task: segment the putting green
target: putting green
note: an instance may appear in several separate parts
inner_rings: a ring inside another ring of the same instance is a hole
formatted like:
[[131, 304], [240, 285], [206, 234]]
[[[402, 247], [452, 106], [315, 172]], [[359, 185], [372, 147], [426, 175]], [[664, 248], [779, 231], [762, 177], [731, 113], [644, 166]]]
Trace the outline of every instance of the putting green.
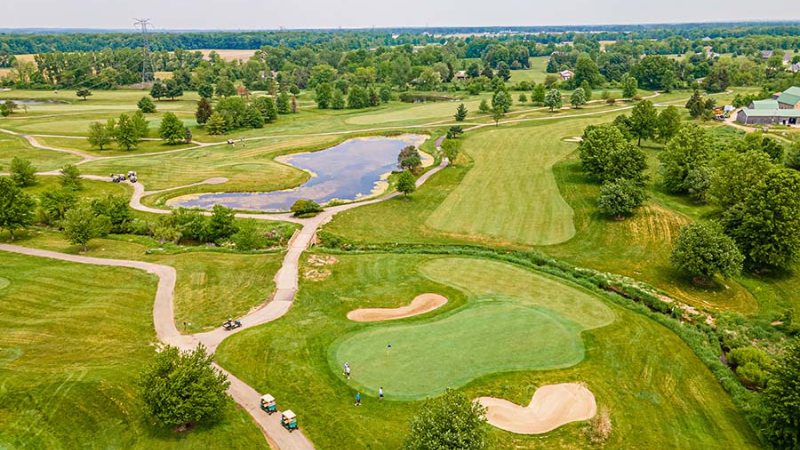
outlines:
[[349, 335], [331, 345], [328, 359], [333, 370], [339, 373], [345, 361], [352, 367], [352, 378], [348, 383], [373, 394], [382, 386], [386, 395], [394, 399], [411, 400], [439, 394], [447, 388], [462, 386], [479, 377], [497, 372], [564, 368], [577, 364], [584, 358], [584, 348], [580, 333], [584, 330], [606, 325], [614, 319], [614, 313], [596, 297], [543, 276], [501, 263], [465, 258], [441, 258], [424, 263], [419, 271], [434, 281], [461, 289], [469, 296], [468, 305], [432, 319], [397, 325], [373, 325]]

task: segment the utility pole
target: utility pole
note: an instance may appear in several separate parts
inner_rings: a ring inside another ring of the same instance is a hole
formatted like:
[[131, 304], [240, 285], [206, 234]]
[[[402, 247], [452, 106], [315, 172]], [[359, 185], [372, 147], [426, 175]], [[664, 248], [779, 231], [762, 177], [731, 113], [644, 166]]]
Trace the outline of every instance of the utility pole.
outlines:
[[[146, 83], [146, 76], [147, 72], [146, 68], [149, 58], [149, 37], [147, 31], [148, 27], [153, 27], [149, 22], [150, 19], [135, 19], [135, 24], [134, 22], [135, 27], [140, 28], [143, 36], [142, 59], [142, 84]], [[151, 63], [150, 65], [151, 70], [155, 70], [154, 69]]]

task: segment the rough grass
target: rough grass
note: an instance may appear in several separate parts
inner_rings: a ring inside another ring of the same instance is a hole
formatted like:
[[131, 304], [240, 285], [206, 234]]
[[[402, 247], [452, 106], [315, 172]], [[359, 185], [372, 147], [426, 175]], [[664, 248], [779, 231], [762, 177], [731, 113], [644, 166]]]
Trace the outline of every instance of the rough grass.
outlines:
[[464, 137], [463, 152], [473, 158], [474, 166], [455, 189], [425, 222], [429, 227], [458, 235], [484, 235], [522, 244], [545, 245], [566, 241], [574, 235], [573, 212], [561, 195], [552, 173], [551, 166], [573, 151], [574, 145], [556, 139], [580, 134], [582, 127], [580, 121], [564, 121], [547, 127], [548, 139], [543, 139], [541, 127], [502, 127]]
[[36, 140], [45, 145], [57, 148], [62, 148], [76, 150], [93, 156], [102, 157], [129, 155], [167, 151], [179, 149], [194, 146], [194, 144], [186, 144], [168, 145], [162, 141], [153, 141], [149, 140], [140, 142], [136, 149], [127, 150], [120, 148], [115, 144], [106, 145], [103, 150], [91, 146], [87, 140], [82, 138], [75, 139], [69, 138], [38, 137]]
[[470, 113], [475, 114], [479, 114], [478, 109], [480, 102], [480, 97], [475, 96], [463, 101], [452, 101], [436, 102], [416, 104], [407, 104], [393, 105], [389, 107], [384, 107], [382, 111], [372, 111], [347, 118], [346, 122], [350, 124], [365, 125], [399, 122], [417, 121], [421, 119], [435, 119], [439, 118], [447, 120], [452, 119], [460, 103], [463, 103]]
[[10, 280], [10, 284], [0, 291], [0, 323], [5, 331], [0, 338], [0, 377], [3, 381], [0, 391], [0, 448], [96, 448], [173, 449], [228, 448], [232, 439], [251, 448], [268, 448], [260, 432], [244, 411], [228, 406], [223, 422], [211, 426], [201, 426], [186, 434], [178, 435], [169, 430], [153, 426], [144, 415], [144, 408], [136, 393], [135, 382], [138, 373], [154, 356], [152, 345], [155, 340], [152, 317], [156, 278], [133, 269], [90, 266], [0, 252], [0, 277]]
[[[404, 305], [417, 294], [438, 291], [450, 300], [441, 310], [416, 318], [403, 319], [403, 326], [424, 324], [449, 315], [466, 304], [470, 294], [431, 280], [420, 271], [434, 256], [372, 254], [368, 255], [336, 255], [340, 262], [328, 267], [333, 274], [324, 281], [302, 282], [298, 298], [289, 313], [277, 321], [237, 334], [223, 343], [217, 354], [220, 363], [260, 391], [274, 394], [280, 407], [296, 411], [301, 425], [319, 450], [340, 448], [343, 441], [352, 449], [399, 448], [408, 431], [406, 423], [419, 404], [396, 400], [388, 390], [384, 401], [379, 403], [375, 391], [361, 391], [363, 407], [352, 407], [356, 390], [341, 375], [341, 367], [331, 368], [328, 359], [329, 348], [340, 338], [358, 330], [380, 329], [384, 326], [347, 321], [346, 312], [363, 306], [394, 307]], [[606, 326], [582, 332], [586, 359], [570, 368], [542, 371], [517, 371], [483, 376], [462, 388], [470, 398], [486, 395], [498, 396], [525, 405], [540, 385], [574, 381], [586, 383], [601, 407], [609, 408], [615, 426], [606, 448], [661, 448], [705, 449], [718, 447], [722, 435], [728, 448], [758, 448], [758, 443], [745, 420], [705, 366], [675, 334], [644, 317], [599, 299], [612, 311], [617, 320]], [[588, 446], [582, 423], [574, 423], [541, 436], [522, 436], [491, 428], [489, 435], [489, 448], [543, 449], [548, 448], [582, 449]], [[482, 287], [496, 285], [495, 295], [520, 289], [513, 280], [488, 269], [475, 282]], [[433, 373], [446, 368], [434, 362], [427, 368]], [[441, 274], [452, 284], [451, 272]], [[486, 267], [502, 266], [494, 262]], [[353, 365], [354, 376], [360, 370]]]
[[49, 171], [80, 161], [80, 157], [71, 154], [38, 149], [31, 146], [27, 140], [23, 138], [14, 136], [4, 133], [0, 133], [0, 172], [5, 173], [9, 171], [10, 164], [14, 157], [19, 157], [30, 160], [33, 166], [39, 171]]

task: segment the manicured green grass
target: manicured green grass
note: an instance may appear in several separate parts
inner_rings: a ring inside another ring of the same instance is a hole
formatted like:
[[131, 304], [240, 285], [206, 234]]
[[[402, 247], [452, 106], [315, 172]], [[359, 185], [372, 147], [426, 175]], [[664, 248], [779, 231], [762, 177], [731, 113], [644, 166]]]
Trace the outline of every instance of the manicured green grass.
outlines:
[[[113, 236], [113, 239], [96, 239], [89, 243], [87, 256], [102, 258], [125, 259], [151, 262], [175, 267], [178, 276], [175, 292], [175, 322], [181, 331], [193, 333], [219, 327], [224, 320], [243, 316], [253, 308], [262, 305], [270, 296], [274, 288], [274, 276], [280, 267], [283, 253], [270, 253], [247, 255], [216, 252], [192, 251], [174, 254], [160, 254], [147, 251], [161, 246], [155, 241], [148, 238], [133, 236]], [[79, 254], [81, 246], [69, 244], [59, 232], [41, 230], [18, 232], [19, 237], [14, 244], [71, 254]], [[8, 242], [8, 233], [0, 233], [0, 242]]]
[[393, 105], [390, 107], [384, 107], [379, 111], [371, 111], [347, 118], [345, 121], [349, 124], [366, 125], [376, 125], [397, 122], [402, 122], [417, 121], [421, 119], [431, 120], [436, 119], [452, 119], [459, 104], [464, 103], [465, 107], [471, 112], [477, 114], [479, 105], [481, 100], [479, 96], [473, 96], [466, 100], [462, 101], [451, 101], [435, 102], [416, 104], [405, 104]]
[[0, 448], [89, 448], [186, 449], [229, 448], [231, 440], [250, 448], [267, 448], [261, 432], [244, 411], [229, 405], [221, 422], [212, 426], [200, 426], [188, 433], [177, 435], [171, 430], [153, 426], [144, 414], [144, 407], [137, 395], [135, 384], [138, 373], [154, 356], [153, 343], [155, 339], [152, 317], [152, 304], [155, 294], [156, 278], [139, 270], [82, 265], [1, 252], [0, 257], [0, 277], [11, 281], [7, 287], [0, 289], [0, 325], [5, 329], [0, 339], [0, 377], [3, 381], [0, 393]]
[[517, 84], [523, 81], [533, 82], [538, 84], [544, 82], [547, 74], [546, 69], [549, 57], [545, 56], [540, 57], [531, 57], [529, 60], [530, 68], [525, 70], [511, 70], [511, 77], [508, 82], [512, 84]]
[[38, 149], [31, 146], [27, 140], [23, 138], [14, 136], [4, 133], [0, 133], [0, 172], [4, 173], [9, 171], [10, 164], [14, 157], [19, 157], [30, 160], [33, 166], [39, 171], [49, 171], [80, 161], [80, 157], [71, 154]]
[[541, 127], [503, 127], [475, 133], [464, 138], [463, 152], [474, 160], [474, 166], [459, 185], [426, 220], [425, 224], [431, 228], [458, 235], [482, 235], [527, 245], [546, 245], [566, 241], [574, 235], [573, 212], [561, 195], [551, 170], [552, 165], [574, 150], [574, 145], [556, 139], [578, 135], [582, 132], [582, 121], [562, 121], [547, 128], [548, 138], [543, 138]]
[[[408, 430], [406, 423], [419, 405], [414, 401], [402, 401], [380, 381], [370, 381], [384, 387], [386, 399], [379, 403], [374, 389], [364, 390], [356, 384], [360, 366], [350, 361], [354, 378], [348, 382], [341, 374], [341, 366], [331, 367], [328, 354], [341, 338], [360, 331], [431, 326], [442, 318], [457, 319], [460, 310], [470, 311], [471, 298], [481, 292], [499, 299], [524, 293], [554, 303], [570, 290], [592, 299], [596, 309], [607, 308], [616, 319], [613, 323], [581, 333], [586, 358], [575, 366], [551, 370], [522, 370], [485, 375], [460, 388], [471, 398], [486, 395], [498, 396], [520, 404], [527, 404], [536, 388], [547, 383], [584, 382], [595, 395], [600, 407], [610, 410], [614, 428], [606, 448], [630, 448], [632, 442], [645, 448], [675, 448], [698, 449], [718, 447], [722, 435], [730, 448], [758, 448], [758, 443], [745, 420], [705, 366], [675, 334], [640, 315], [568, 285], [561, 285], [557, 295], [550, 295], [548, 283], [534, 290], [517, 283], [519, 268], [482, 260], [416, 255], [365, 254], [361, 255], [336, 255], [340, 262], [327, 267], [333, 272], [328, 280], [302, 280], [298, 297], [289, 313], [277, 321], [237, 334], [223, 343], [217, 354], [219, 362], [256, 389], [276, 396], [280, 408], [290, 408], [298, 414], [300, 424], [318, 449], [340, 449], [343, 441], [352, 449], [399, 448]], [[451, 300], [438, 311], [390, 325], [351, 322], [345, 313], [360, 307], [394, 307], [407, 304], [412, 297], [425, 292], [438, 292]], [[488, 448], [542, 449], [547, 448], [588, 448], [583, 423], [573, 423], [545, 435], [532, 436], [516, 435], [491, 428]], [[433, 378], [437, 372], [450, 370], [444, 362], [430, 362], [424, 367]], [[361, 409], [352, 406], [356, 391], [364, 397]], [[390, 375], [401, 381], [410, 368], [403, 368]], [[517, 330], [515, 315], [501, 317]], [[577, 318], [583, 313], [563, 307]], [[499, 354], [505, 349], [498, 345], [495, 349]], [[435, 281], [430, 269], [436, 267]], [[546, 278], [532, 273], [534, 279]]]
[[585, 329], [606, 325], [613, 320], [614, 314], [595, 297], [536, 274], [507, 265], [487, 261], [457, 258], [443, 258], [430, 261], [420, 267], [420, 272], [432, 280], [457, 288], [469, 295], [467, 307], [422, 323], [396, 326], [376, 326], [346, 337], [331, 348], [330, 361], [335, 371], [347, 362], [355, 369], [351, 382], [370, 392], [382, 386], [393, 398], [414, 399], [439, 394], [449, 387], [460, 387], [472, 380], [491, 373], [515, 370], [538, 370], [572, 366], [583, 359], [583, 344], [578, 334]]

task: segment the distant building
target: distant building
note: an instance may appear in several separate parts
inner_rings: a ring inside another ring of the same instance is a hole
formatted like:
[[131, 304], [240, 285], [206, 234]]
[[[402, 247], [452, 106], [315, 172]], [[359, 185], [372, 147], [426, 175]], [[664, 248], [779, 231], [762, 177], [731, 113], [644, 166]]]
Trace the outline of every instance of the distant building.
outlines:
[[789, 65], [791, 64], [792, 56], [790, 53], [785, 53], [783, 56], [783, 64], [785, 65]]
[[800, 87], [792, 87], [777, 96], [777, 98], [752, 101], [748, 108], [742, 109], [738, 112], [736, 120], [740, 123], [751, 125], [797, 125], [800, 118]]
[[791, 72], [795, 73], [800, 72], [800, 63], [797, 63], [790, 65], [791, 66], [787, 69]]
[[575, 74], [571, 71], [569, 70], [565, 70], [560, 72], [560, 76], [562, 80], [563, 81], [567, 81], [571, 79], [574, 75]]
[[463, 80], [467, 78], [466, 71], [462, 70], [460, 71], [459, 71], [455, 74], [455, 78]]
[[791, 87], [783, 92], [777, 99], [778, 107], [781, 109], [793, 109], [800, 110], [800, 87]]
[[762, 50], [761, 55], [762, 53], [762, 58], [766, 60], [773, 56], [773, 51], [771, 50]]
[[711, 55], [713, 52], [713, 47], [709, 45], [703, 47], [704, 52], [708, 55]]

